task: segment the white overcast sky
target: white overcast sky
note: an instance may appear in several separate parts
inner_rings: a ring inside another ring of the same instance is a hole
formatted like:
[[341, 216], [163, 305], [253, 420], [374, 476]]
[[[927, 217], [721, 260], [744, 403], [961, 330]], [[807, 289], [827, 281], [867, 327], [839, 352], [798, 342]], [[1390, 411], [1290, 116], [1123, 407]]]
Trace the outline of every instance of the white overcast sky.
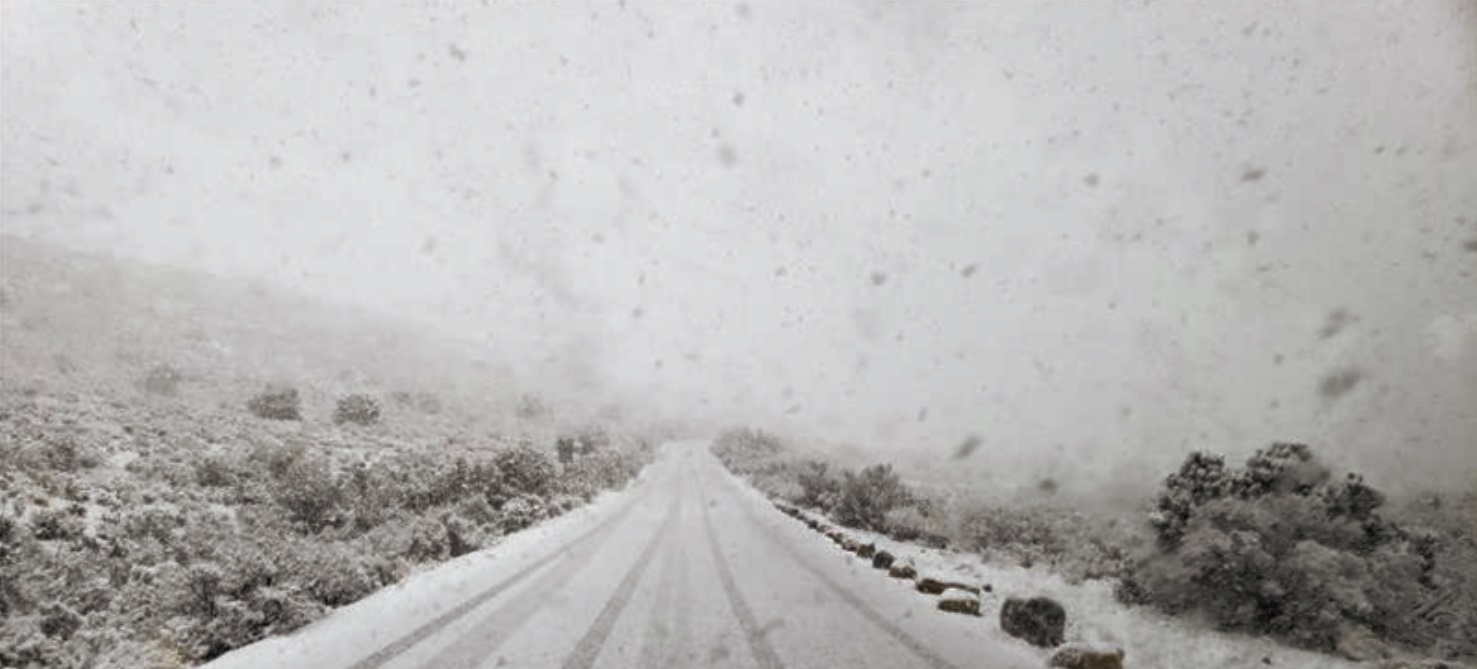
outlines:
[[[676, 412], [756, 421], [798, 434], [946, 457], [970, 433], [985, 444], [966, 463], [1050, 473], [1064, 467], [1153, 477], [1193, 446], [1241, 454], [1275, 439], [1308, 440], [1344, 467], [1378, 471], [1388, 483], [1473, 480], [1477, 447], [1477, 4], [1455, 0], [1392, 2], [644, 2], [556, 3], [68, 2], [3, 0], [3, 231], [229, 275], [262, 277], [329, 300], [354, 303], [482, 341], [526, 374], [605, 381], [601, 391], [641, 397]], [[1337, 397], [1319, 393], [1325, 377], [1356, 369], [1359, 383]]]

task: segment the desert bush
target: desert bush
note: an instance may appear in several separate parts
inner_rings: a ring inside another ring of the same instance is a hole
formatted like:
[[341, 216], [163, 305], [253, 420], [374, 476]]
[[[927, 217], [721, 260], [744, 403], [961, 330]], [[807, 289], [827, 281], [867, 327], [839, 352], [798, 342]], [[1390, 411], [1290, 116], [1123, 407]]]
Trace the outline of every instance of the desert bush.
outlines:
[[512, 499], [503, 504], [499, 511], [501, 518], [501, 524], [503, 532], [515, 532], [529, 527], [546, 516], [546, 507], [542, 500], [532, 496], [524, 495]]
[[149, 369], [140, 383], [143, 389], [150, 394], [165, 396], [175, 396], [184, 377], [178, 370], [166, 364], [158, 364]]
[[486, 534], [481, 528], [483, 524], [454, 512], [443, 513], [440, 520], [446, 532], [448, 553], [449, 557], [457, 557], [481, 548], [486, 538]]
[[115, 519], [109, 519], [108, 526], [117, 528], [124, 537], [135, 540], [150, 539], [161, 544], [169, 544], [176, 530], [186, 525], [184, 517], [176, 510], [147, 506], [135, 506], [125, 510]]
[[84, 530], [84, 523], [81, 517], [69, 509], [52, 509], [39, 509], [33, 513], [30, 523], [33, 536], [39, 540], [72, 540], [82, 537]]
[[68, 472], [97, 467], [103, 460], [96, 450], [70, 435], [57, 435], [48, 437], [40, 449], [40, 457], [46, 466], [56, 471]]
[[885, 515], [893, 509], [909, 502], [911, 493], [893, 470], [890, 464], [877, 464], [866, 467], [858, 473], [844, 470], [838, 499], [834, 510], [837, 521], [849, 526], [878, 531], [885, 530]]
[[204, 487], [225, 487], [234, 484], [236, 479], [234, 470], [226, 460], [219, 456], [210, 455], [199, 458], [194, 464], [195, 470], [195, 481], [197, 485]]
[[1036, 563], [1057, 564], [1068, 553], [1069, 543], [1075, 539], [1070, 532], [1081, 528], [1071, 526], [1064, 512], [1052, 509], [1007, 507], [986, 505], [971, 505], [956, 509], [953, 534], [956, 544], [969, 550], [1010, 557], [1028, 568]]
[[[14, 547], [19, 538], [19, 523], [2, 508], [0, 508], [0, 567], [3, 567], [16, 552]], [[3, 608], [0, 608], [0, 614], [3, 614]]]
[[342, 542], [311, 543], [302, 547], [293, 567], [293, 580], [315, 601], [331, 607], [341, 606], [355, 602], [376, 590], [380, 584], [373, 568], [353, 549]]
[[750, 474], [756, 465], [771, 461], [781, 456], [786, 449], [785, 445], [777, 438], [760, 431], [748, 428], [738, 428], [724, 431], [716, 438], [711, 450], [730, 470], [742, 475]]
[[1365, 628], [1388, 640], [1404, 643], [1419, 642], [1423, 632], [1409, 620], [1428, 588], [1432, 552], [1408, 532], [1382, 519], [1377, 512], [1384, 498], [1355, 474], [1334, 483], [1306, 445], [1276, 444], [1253, 455], [1242, 469], [1228, 469], [1219, 457], [1196, 452], [1164, 483], [1150, 520], [1158, 542], [1153, 552], [1132, 566], [1118, 589], [1121, 600], [1147, 603], [1170, 613], [1199, 612], [1224, 629], [1275, 635], [1303, 647], [1328, 650], [1349, 630]]
[[301, 399], [297, 388], [274, 386], [269, 386], [248, 401], [247, 408], [252, 414], [260, 418], [274, 420], [288, 420], [292, 421], [301, 420]]
[[631, 454], [610, 449], [601, 449], [580, 458], [561, 471], [559, 491], [588, 501], [601, 490], [617, 489], [640, 471], [641, 461]]
[[347, 423], [352, 423], [362, 425], [371, 425], [379, 421], [381, 414], [380, 404], [372, 397], [362, 394], [351, 394], [340, 398], [337, 402], [333, 416], [334, 423], [341, 425]]
[[312, 534], [329, 527], [339, 525], [343, 519], [342, 508], [344, 504], [343, 491], [330, 469], [328, 463], [319, 457], [298, 457], [287, 467], [276, 488], [275, 497], [278, 504], [288, 511], [290, 518]]
[[800, 488], [800, 493], [793, 501], [798, 504], [824, 510], [828, 512], [836, 508], [842, 496], [842, 480], [829, 470], [827, 463], [817, 460], [807, 460], [799, 464], [796, 480]]
[[557, 477], [556, 466], [546, 453], [528, 444], [520, 444], [499, 451], [492, 457], [492, 463], [507, 492], [512, 495], [524, 494], [545, 497], [553, 492]]
[[402, 553], [406, 558], [416, 562], [423, 562], [441, 560], [448, 556], [450, 551], [450, 540], [444, 525], [433, 519], [421, 517], [413, 521], [409, 529], [408, 541]]
[[573, 463], [577, 447], [574, 437], [558, 437], [555, 443], [557, 459], [561, 466], [566, 467]]

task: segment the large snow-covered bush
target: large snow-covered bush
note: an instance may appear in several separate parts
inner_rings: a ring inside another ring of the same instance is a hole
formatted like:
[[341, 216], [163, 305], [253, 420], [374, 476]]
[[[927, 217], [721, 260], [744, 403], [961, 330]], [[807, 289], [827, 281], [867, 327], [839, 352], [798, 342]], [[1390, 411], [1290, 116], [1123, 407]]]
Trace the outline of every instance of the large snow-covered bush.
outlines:
[[381, 416], [381, 408], [378, 401], [368, 395], [360, 394], [351, 394], [341, 398], [337, 401], [333, 417], [334, 423], [341, 425], [347, 423], [362, 425], [371, 425], [378, 422]]
[[1167, 612], [1205, 614], [1221, 628], [1276, 635], [1304, 647], [1331, 650], [1342, 636], [1363, 627], [1388, 640], [1418, 644], [1422, 632], [1409, 616], [1427, 594], [1434, 562], [1420, 537], [1383, 519], [1377, 512], [1385, 498], [1355, 474], [1334, 481], [1305, 444], [1277, 444], [1256, 452], [1241, 469], [1227, 468], [1220, 457], [1203, 453], [1191, 454], [1179, 470], [1166, 479], [1149, 520], [1158, 540], [1155, 550], [1132, 567], [1119, 588], [1121, 600], [1150, 604]]
[[292, 421], [301, 420], [301, 396], [296, 388], [277, 386], [269, 386], [260, 393], [249, 400], [247, 404], [248, 410], [254, 415], [262, 419]]

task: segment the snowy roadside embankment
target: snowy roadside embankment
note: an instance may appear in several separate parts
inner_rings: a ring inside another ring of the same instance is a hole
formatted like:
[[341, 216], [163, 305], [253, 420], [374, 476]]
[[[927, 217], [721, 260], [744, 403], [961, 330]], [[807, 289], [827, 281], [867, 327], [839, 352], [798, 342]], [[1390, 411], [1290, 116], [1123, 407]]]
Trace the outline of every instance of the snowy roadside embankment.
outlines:
[[642, 494], [651, 476], [651, 464], [625, 490], [602, 493], [590, 504], [502, 538], [493, 545], [440, 564], [427, 566], [406, 578], [293, 633], [264, 640], [229, 653], [203, 666], [214, 669], [247, 668], [274, 666], [342, 666], [373, 654], [441, 618], [448, 617], [470, 600], [529, 569], [534, 569], [559, 552], [562, 546], [599, 527]]

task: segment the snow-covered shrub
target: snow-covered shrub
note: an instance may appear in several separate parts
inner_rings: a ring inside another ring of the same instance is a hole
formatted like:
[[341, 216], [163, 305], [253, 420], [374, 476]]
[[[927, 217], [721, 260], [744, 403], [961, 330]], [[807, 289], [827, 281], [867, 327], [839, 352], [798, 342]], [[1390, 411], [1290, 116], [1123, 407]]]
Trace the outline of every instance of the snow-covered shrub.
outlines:
[[180, 385], [184, 377], [178, 370], [166, 364], [158, 364], [149, 369], [140, 383], [142, 389], [151, 394], [166, 396], [173, 396], [177, 394]]
[[830, 512], [836, 508], [841, 498], [842, 478], [837, 476], [824, 461], [811, 459], [799, 463], [796, 479], [801, 492], [793, 501], [798, 504]]
[[863, 529], [881, 531], [885, 529], [885, 517], [888, 512], [897, 507], [908, 503], [912, 495], [889, 464], [877, 464], [866, 467], [858, 473], [843, 471], [840, 493], [834, 512], [837, 521], [846, 525]]
[[1363, 627], [1388, 640], [1410, 643], [1420, 635], [1406, 624], [1428, 588], [1423, 582], [1432, 568], [1430, 554], [1410, 533], [1382, 519], [1376, 512], [1384, 498], [1355, 475], [1330, 484], [1326, 470], [1304, 445], [1280, 444], [1256, 452], [1242, 469], [1227, 469], [1219, 457], [1193, 453], [1177, 473], [1167, 478], [1150, 522], [1158, 538], [1157, 550], [1132, 567], [1118, 589], [1121, 600], [1148, 603], [1169, 613], [1205, 613], [1221, 628], [1276, 635], [1304, 647], [1331, 650], [1341, 635]]
[[101, 457], [96, 449], [69, 435], [56, 435], [48, 438], [41, 448], [40, 455], [45, 465], [54, 470], [64, 472], [73, 472], [81, 469], [97, 467], [101, 462]]
[[406, 408], [412, 408], [429, 415], [434, 415], [440, 413], [443, 407], [441, 400], [436, 396], [427, 392], [418, 392], [414, 393], [403, 390], [391, 392], [389, 398], [398, 406]]
[[503, 532], [514, 532], [527, 528], [545, 517], [547, 512], [544, 502], [539, 498], [528, 495], [523, 495], [509, 500], [499, 509]]
[[232, 485], [235, 481], [235, 473], [232, 467], [224, 458], [217, 456], [205, 456], [196, 460], [194, 464], [195, 470], [195, 481], [197, 485], [204, 487], [223, 487]]
[[954, 535], [963, 546], [972, 551], [993, 553], [1012, 557], [1028, 567], [1038, 562], [1051, 563], [1066, 552], [1069, 537], [1063, 535], [1053, 518], [1054, 512], [1050, 510], [982, 505], [976, 505], [958, 509]]
[[602, 490], [616, 489], [638, 473], [642, 463], [633, 455], [613, 449], [601, 449], [579, 458], [563, 468], [560, 478], [560, 492], [587, 500]]
[[341, 425], [345, 423], [352, 423], [362, 425], [371, 425], [379, 421], [381, 414], [381, 409], [378, 401], [368, 395], [360, 394], [351, 394], [340, 398], [337, 402], [333, 416], [334, 423]]
[[557, 470], [554, 463], [546, 453], [528, 444], [521, 444], [498, 451], [493, 458], [493, 464], [501, 481], [512, 495], [522, 494], [540, 496], [546, 496], [553, 492], [557, 476]]
[[577, 448], [576, 439], [573, 437], [563, 436], [556, 439], [556, 450], [557, 458], [561, 466], [567, 467], [573, 463]]
[[469, 521], [475, 525], [482, 526], [494, 524], [499, 517], [497, 510], [492, 507], [483, 496], [472, 496], [461, 501], [457, 506], [456, 515]]
[[375, 570], [352, 549], [342, 542], [322, 542], [303, 545], [293, 567], [292, 580], [316, 601], [331, 607], [336, 607], [355, 602], [373, 592], [379, 585]]
[[562, 514], [584, 506], [587, 502], [582, 498], [576, 495], [564, 494], [560, 494], [555, 496], [549, 501], [548, 506], [552, 515]]
[[486, 538], [480, 524], [453, 512], [448, 512], [442, 515], [441, 520], [446, 533], [449, 557], [457, 557], [481, 548]]
[[901, 541], [912, 541], [921, 539], [929, 535], [941, 535], [948, 531], [940, 515], [927, 513], [924, 508], [917, 504], [908, 504], [893, 508], [884, 515], [882, 531], [889, 536]]
[[162, 545], [169, 544], [176, 530], [185, 524], [185, 518], [175, 510], [151, 506], [134, 506], [106, 519], [109, 526], [118, 528], [126, 538], [137, 540], [142, 539], [151, 539]]
[[274, 386], [269, 386], [247, 402], [247, 409], [254, 415], [262, 419], [296, 421], [301, 419], [301, 399], [297, 388]]
[[414, 562], [435, 561], [445, 559], [450, 551], [450, 542], [445, 525], [431, 518], [419, 517], [410, 524], [408, 541], [402, 553], [407, 558]]
[[316, 533], [330, 526], [335, 526], [342, 522], [343, 492], [325, 460], [315, 457], [303, 456], [295, 459], [288, 465], [280, 480], [275, 493], [276, 502], [287, 510], [292, 519], [303, 526], [307, 532]]
[[38, 510], [33, 513], [30, 522], [32, 532], [34, 537], [39, 540], [73, 540], [81, 537], [85, 527], [83, 519], [71, 509], [65, 509], [48, 508]]
[[756, 465], [772, 461], [782, 455], [786, 449], [784, 443], [776, 437], [757, 430], [746, 428], [726, 430], [714, 440], [712, 451], [730, 470], [742, 475], [750, 474]]
[[1190, 454], [1177, 472], [1168, 476], [1162, 490], [1155, 499], [1155, 509], [1149, 519], [1158, 536], [1162, 548], [1171, 549], [1176, 546], [1195, 509], [1208, 501], [1225, 495], [1229, 490], [1230, 480], [1221, 455], [1198, 451]]

